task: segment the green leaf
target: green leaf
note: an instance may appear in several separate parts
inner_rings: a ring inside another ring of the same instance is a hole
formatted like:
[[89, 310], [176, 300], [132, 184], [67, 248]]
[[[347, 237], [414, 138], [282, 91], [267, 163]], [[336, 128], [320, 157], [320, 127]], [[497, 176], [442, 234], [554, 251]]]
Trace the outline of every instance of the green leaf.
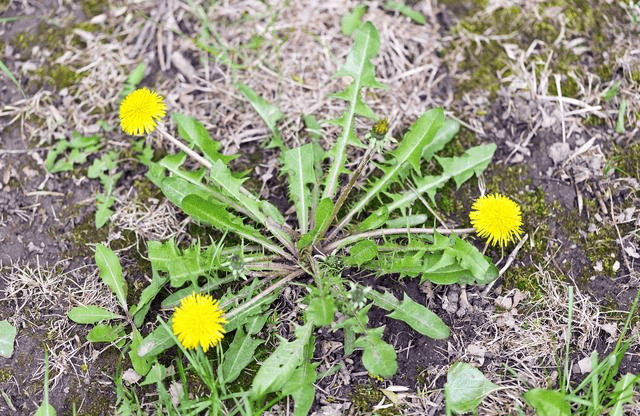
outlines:
[[610, 414], [612, 416], [624, 416], [624, 405], [631, 403], [634, 392], [634, 383], [640, 383], [640, 375], [635, 375], [627, 373], [616, 382], [612, 396], [615, 404]]
[[253, 361], [257, 347], [266, 341], [253, 338], [244, 333], [242, 327], [237, 327], [235, 334], [234, 339], [225, 352], [221, 368], [225, 383], [231, 383], [240, 375], [243, 369]]
[[113, 326], [106, 324], [97, 324], [91, 329], [87, 335], [87, 340], [92, 343], [103, 342], [110, 343], [122, 338], [125, 334], [123, 325], [121, 324]]
[[[213, 193], [211, 189], [204, 185], [196, 185], [192, 182], [177, 176], [170, 176], [162, 179], [158, 185], [166, 197], [174, 204], [178, 207], [182, 208], [182, 201], [188, 194], [194, 194], [199, 196], [204, 199], [210, 199]], [[204, 174], [204, 169], [202, 171]]]
[[158, 242], [150, 241], [148, 243], [149, 260], [152, 261], [152, 280], [146, 288], [142, 292], [135, 308], [135, 312], [131, 311], [134, 315], [134, 321], [137, 327], [140, 327], [145, 317], [148, 310], [144, 307], [150, 305], [160, 291], [169, 279], [169, 278], [160, 275], [156, 267], [153, 267], [153, 262], [151, 259], [151, 254], [153, 251], [152, 247], [157, 247]]
[[300, 366], [296, 368], [290, 379], [283, 389], [283, 394], [287, 395], [291, 395], [294, 401], [294, 416], [304, 416], [308, 415], [314, 401], [315, 395], [315, 388], [314, 384], [317, 378], [316, 369], [319, 363], [310, 364], [309, 360], [305, 360]]
[[451, 411], [457, 414], [461, 414], [469, 412], [475, 412], [480, 403], [485, 396], [491, 392], [499, 388], [499, 386], [491, 382], [477, 369], [466, 363], [458, 362], [451, 367], [447, 374], [447, 381], [444, 388], [445, 392], [445, 403], [447, 410], [447, 415]]
[[297, 244], [299, 250], [301, 250], [312, 243], [320, 231], [324, 229], [329, 225], [327, 221], [330, 221], [334, 206], [333, 201], [329, 198], [323, 198], [316, 208], [315, 217], [315, 225], [312, 231], [306, 234], [302, 235]]
[[372, 300], [376, 306], [391, 312], [388, 316], [394, 319], [400, 320], [406, 323], [419, 333], [434, 339], [446, 339], [449, 335], [449, 328], [437, 315], [424, 306], [415, 302], [405, 294], [401, 303], [389, 292], [382, 293], [372, 290], [366, 293], [366, 296]]
[[622, 98], [620, 104], [616, 125], [615, 132], [620, 134], [625, 133], [625, 116], [628, 103], [628, 101], [624, 98]]
[[299, 225], [299, 230], [301, 234], [307, 233], [309, 222], [308, 217], [311, 206], [311, 192], [308, 185], [316, 185], [315, 159], [314, 152], [315, 146], [311, 143], [285, 151], [282, 153], [283, 170], [288, 173], [289, 195], [295, 206]]
[[[278, 297], [279, 293], [277, 290], [263, 297], [257, 302], [230, 317], [224, 327], [227, 332], [231, 332], [235, 329], [252, 321], [256, 315], [265, 314], [267, 310]], [[236, 292], [232, 292], [229, 288], [228, 291], [220, 300], [220, 304], [237, 304], [239, 299]], [[248, 293], [258, 293], [256, 289], [257, 287], [258, 279], [254, 279], [249, 287]], [[242, 303], [236, 307], [242, 308]]]
[[54, 407], [52, 405], [47, 402], [43, 402], [38, 408], [34, 416], [56, 416], [56, 411]]
[[144, 78], [145, 66], [144, 61], [143, 63], [138, 64], [135, 69], [131, 72], [127, 78], [126, 82], [120, 94], [120, 100], [123, 100], [128, 95], [135, 90], [137, 86]]
[[425, 223], [429, 218], [429, 216], [425, 214], [418, 214], [414, 215], [406, 215], [390, 220], [385, 223], [388, 228], [405, 228], [414, 227]]
[[262, 315], [257, 315], [249, 318], [245, 324], [245, 327], [247, 331], [247, 334], [256, 335], [261, 331], [270, 315], [264, 314], [260, 314]]
[[620, 86], [621, 86], [622, 80], [619, 80], [609, 87], [601, 94], [601, 98], [606, 102], [610, 101], [610, 100], [618, 95]]
[[499, 271], [489, 257], [482, 255], [477, 248], [464, 240], [460, 239], [456, 234], [451, 234], [448, 240], [454, 245], [444, 249], [444, 253], [453, 255], [458, 260], [460, 267], [470, 271], [474, 281], [461, 281], [461, 283], [473, 283], [483, 285], [490, 283], [498, 277]]
[[435, 203], [435, 195], [437, 190], [445, 185], [450, 179], [454, 179], [458, 187], [467, 180], [474, 174], [478, 175], [484, 171], [490, 162], [496, 149], [496, 145], [492, 143], [485, 145], [478, 146], [468, 149], [461, 157], [445, 158], [436, 157], [443, 169], [442, 175], [436, 176], [428, 176], [414, 179], [414, 186], [415, 189], [401, 194], [391, 196], [394, 200], [392, 203], [385, 205], [389, 213], [397, 209], [410, 206], [419, 196], [426, 193], [430, 197], [431, 201]]
[[356, 226], [356, 231], [361, 232], [379, 228], [387, 222], [389, 215], [388, 209], [384, 206], [379, 209], [375, 211], [371, 214], [364, 220]]
[[251, 396], [255, 398], [260, 398], [270, 392], [275, 392], [281, 390], [292, 376], [297, 367], [302, 364], [304, 356], [304, 351], [311, 337], [313, 324], [310, 322], [303, 326], [296, 328], [296, 339], [292, 342], [283, 339], [273, 353], [265, 360], [252, 381]]
[[[405, 135], [397, 148], [391, 152], [393, 159], [393, 164], [383, 169], [384, 175], [380, 178], [367, 186], [366, 194], [358, 200], [358, 201], [341, 222], [339, 228], [347, 224], [352, 216], [363, 210], [368, 203], [382, 192], [393, 182], [397, 180], [399, 175], [403, 170], [405, 164], [410, 165], [416, 172], [420, 172], [420, 165], [423, 149], [428, 145], [442, 125], [444, 121], [444, 113], [442, 109], [436, 108], [425, 113], [413, 124]], [[388, 209], [389, 213], [393, 209]]]
[[326, 295], [321, 296], [317, 295], [310, 300], [308, 308], [305, 312], [308, 320], [313, 322], [317, 326], [327, 326], [332, 323], [336, 310], [335, 302], [332, 296]]
[[87, 305], [72, 308], [67, 314], [72, 321], [82, 324], [93, 324], [105, 320], [109, 320], [118, 318], [122, 318], [122, 316], [95, 305]]
[[267, 147], [282, 147], [284, 146], [281, 140], [279, 131], [277, 126], [277, 122], [282, 119], [284, 115], [278, 108], [261, 97], [247, 85], [240, 83], [236, 83], [235, 85], [250, 103], [263, 120], [267, 125], [274, 135], [272, 143]]
[[[136, 352], [139, 357], [149, 357], [149, 360], [158, 355], [167, 349], [175, 345], [174, 340], [170, 333], [167, 332], [164, 326], [160, 325], [143, 339], [139, 344]], [[167, 323], [168, 328], [172, 326], [171, 319]]]
[[223, 194], [227, 195], [235, 201], [257, 222], [261, 224], [269, 230], [274, 235], [282, 240], [290, 242], [291, 240], [289, 235], [272, 226], [271, 223], [284, 224], [284, 219], [281, 214], [277, 218], [274, 214], [280, 211], [267, 201], [263, 201], [248, 191], [242, 186], [243, 180], [234, 177], [228, 167], [220, 159], [213, 163], [212, 172], [210, 179], [216, 183], [221, 190]]
[[354, 7], [352, 11], [344, 14], [341, 20], [341, 31], [343, 35], [347, 36], [351, 36], [352, 33], [363, 24], [361, 19], [367, 10], [367, 6], [363, 4], [359, 4]]
[[147, 374], [145, 378], [139, 385], [142, 386], [159, 383], [164, 380], [167, 374], [167, 368], [161, 364], [156, 361], [150, 370]]
[[143, 338], [137, 329], [133, 328], [131, 347], [128, 353], [131, 360], [132, 365], [134, 369], [139, 375], [144, 376], [148, 373], [151, 368], [151, 363], [152, 359], [145, 356], [140, 356], [138, 353], [139, 349], [143, 342]]
[[144, 78], [145, 64], [144, 62], [140, 62], [129, 75], [127, 78], [127, 83], [135, 86], [139, 84], [143, 79]]
[[115, 197], [111, 196], [107, 197], [106, 195], [102, 194], [96, 194], [96, 202], [95, 225], [96, 229], [98, 229], [105, 225], [109, 220], [113, 214], [114, 211], [109, 208], [115, 203]]
[[473, 147], [467, 150], [462, 158], [436, 158], [444, 171], [456, 171], [452, 176], [458, 188], [468, 179], [474, 174], [478, 175], [483, 172], [490, 162], [496, 149], [495, 143]]
[[351, 266], [360, 266], [365, 263], [375, 258], [378, 252], [378, 248], [376, 244], [370, 240], [361, 240], [352, 246], [350, 249], [349, 256], [344, 257], [344, 264]]
[[[75, 165], [85, 163], [89, 155], [97, 151], [102, 146], [99, 135], [87, 136], [83, 136], [74, 130], [71, 141], [65, 139], [59, 140], [55, 147], [48, 152], [45, 164], [46, 168], [50, 173], [54, 173], [64, 171], [69, 171], [73, 169]], [[66, 155], [59, 159], [59, 155]], [[70, 150], [67, 155], [67, 150]]]
[[433, 241], [430, 245], [417, 236], [413, 236], [411, 241], [406, 245], [391, 243], [384, 244], [377, 257], [363, 266], [379, 274], [398, 273], [402, 276], [414, 277], [421, 275], [421, 282], [428, 280], [438, 284], [451, 284], [455, 283], [476, 284], [487, 284], [498, 278], [498, 270], [489, 258], [481, 254], [476, 247], [461, 239], [457, 235], [453, 234], [448, 237], [435, 232], [432, 237]]
[[452, 119], [445, 119], [433, 137], [432, 140], [427, 143], [423, 150], [422, 155], [423, 160], [428, 161], [432, 158], [435, 153], [443, 149], [445, 145], [451, 141], [459, 131], [460, 127], [460, 123], [456, 120]]
[[0, 356], [7, 358], [11, 358], [13, 354], [14, 348], [14, 342], [17, 332], [16, 328], [12, 324], [6, 320], [2, 320], [0, 323]]
[[397, 356], [394, 347], [380, 339], [385, 327], [380, 327], [373, 329], [369, 329], [365, 335], [356, 339], [355, 343], [355, 347], [359, 348], [363, 348], [363, 352], [362, 361], [364, 366], [372, 375], [387, 378], [393, 377], [397, 370]]
[[412, 9], [404, 3], [393, 1], [387, 1], [383, 7], [387, 10], [398, 11], [403, 15], [411, 19], [415, 23], [423, 25], [425, 24], [425, 18], [423, 14]]
[[311, 139], [315, 142], [319, 141], [323, 136], [322, 128], [320, 124], [312, 114], [303, 114], [303, 120], [305, 127], [306, 132], [308, 133]]
[[571, 408], [569, 403], [566, 399], [565, 394], [559, 391], [534, 388], [523, 394], [525, 401], [535, 409], [537, 416], [571, 416]]
[[179, 135], [188, 142], [197, 146], [202, 152], [207, 160], [212, 163], [218, 160], [227, 163], [240, 155], [235, 155], [228, 156], [220, 153], [221, 146], [219, 142], [211, 138], [204, 125], [194, 118], [177, 112], [172, 112], [172, 118], [178, 128]]
[[127, 296], [127, 287], [123, 277], [120, 263], [115, 253], [109, 248], [100, 243], [96, 245], [95, 261], [100, 271], [100, 276], [102, 280], [113, 292], [124, 310], [128, 312], [128, 308], [126, 300]]
[[243, 224], [240, 218], [234, 216], [230, 213], [222, 206], [206, 200], [196, 195], [187, 195], [182, 202], [182, 206], [185, 213], [200, 221], [207, 223], [220, 230], [225, 231], [231, 231], [239, 236], [248, 240], [253, 241], [261, 245], [266, 249], [280, 255], [287, 256], [282, 248], [276, 245], [261, 235], [255, 229]]
[[[199, 241], [197, 241], [190, 246], [182, 250], [178, 248], [174, 240], [170, 239], [163, 243], [155, 242], [149, 242], [148, 247], [148, 255], [154, 269], [161, 271], [168, 272], [172, 287], [182, 287], [186, 281], [197, 282], [198, 277], [203, 276], [208, 276], [220, 267], [220, 260], [215, 254], [216, 249], [213, 245], [204, 250], [201, 249]], [[157, 285], [161, 284], [159, 279]], [[155, 289], [160, 290], [161, 286]]]
[[333, 199], [336, 192], [340, 173], [345, 173], [346, 148], [348, 143], [358, 143], [354, 130], [356, 114], [375, 120], [375, 114], [364, 102], [361, 97], [361, 91], [364, 87], [381, 88], [385, 86], [375, 79], [375, 69], [370, 60], [377, 54], [380, 43], [379, 35], [374, 25], [370, 22], [366, 22], [354, 32], [354, 44], [347, 57], [345, 62], [336, 73], [336, 77], [346, 76], [351, 77], [352, 81], [345, 90], [334, 95], [334, 97], [342, 99], [348, 102], [348, 108], [340, 117], [332, 122], [342, 127], [342, 134], [329, 152], [333, 158], [330, 169], [326, 179], [323, 197]]

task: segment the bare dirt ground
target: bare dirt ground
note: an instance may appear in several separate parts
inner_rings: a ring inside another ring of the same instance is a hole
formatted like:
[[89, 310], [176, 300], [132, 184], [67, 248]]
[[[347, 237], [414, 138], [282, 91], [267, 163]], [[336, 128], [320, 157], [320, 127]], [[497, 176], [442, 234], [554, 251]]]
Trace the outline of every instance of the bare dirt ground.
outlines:
[[[343, 369], [318, 383], [316, 414], [369, 414], [378, 403], [390, 404], [380, 389], [392, 385], [407, 387], [395, 414], [442, 414], [446, 369], [457, 360], [472, 362], [503, 389], [483, 402], [479, 414], [510, 414], [525, 405], [520, 395], [530, 387], [553, 387], [557, 377], [557, 351], [563, 348], [567, 311], [567, 285], [577, 286], [572, 347], [575, 378], [583, 377], [576, 363], [593, 351], [610, 352], [640, 281], [640, 25], [631, 10], [609, 0], [571, 1], [407, 2], [427, 18], [423, 26], [370, 1], [366, 15], [381, 33], [381, 50], [375, 61], [377, 76], [391, 88], [365, 97], [376, 113], [387, 116], [396, 138], [423, 112], [438, 105], [464, 124], [457, 141], [445, 151], [455, 154], [472, 144], [495, 142], [499, 149], [481, 184], [476, 180], [457, 191], [454, 186], [440, 196], [439, 207], [450, 223], [468, 227], [467, 212], [480, 186], [512, 196], [523, 208], [527, 238], [493, 289], [466, 287], [467, 303], [459, 286], [423, 286], [391, 276], [361, 279], [371, 285], [403, 290], [441, 316], [453, 331], [448, 341], [434, 341], [373, 309], [370, 320], [386, 324], [385, 337], [397, 348], [400, 370], [390, 382], [370, 379], [357, 357], [344, 357], [336, 333], [318, 333], [316, 355], [324, 369], [343, 363]], [[131, 367], [114, 346], [88, 344], [86, 327], [68, 321], [66, 311], [82, 303], [114, 306], [113, 296], [99, 280], [92, 255], [95, 243], [109, 243], [119, 253], [128, 283], [141, 287], [151, 278], [144, 259], [147, 240], [188, 239], [186, 219], [144, 178], [144, 170], [134, 159], [130, 141], [118, 130], [117, 99], [128, 74], [141, 62], [147, 64], [142, 84], [163, 94], [170, 109], [198, 117], [228, 153], [240, 151], [263, 197], [283, 198], [275, 151], [262, 149], [270, 132], [233, 85], [236, 81], [247, 84], [284, 112], [283, 140], [295, 145], [302, 130], [302, 114], [313, 114], [320, 120], [337, 116], [341, 104], [325, 96], [342, 88], [344, 80], [332, 77], [352, 43], [340, 30], [341, 18], [357, 1], [231, 1], [209, 6], [207, 2], [0, 1], [0, 58], [20, 83], [24, 95], [3, 72], [0, 77], [0, 316], [18, 327], [14, 356], [0, 359], [0, 414], [32, 415], [42, 399], [45, 349], [50, 353], [50, 400], [60, 415], [112, 415], [116, 396], [115, 371]], [[74, 131], [86, 136], [98, 134], [104, 151], [116, 149], [120, 156], [113, 218], [105, 228], [94, 227], [95, 197], [103, 185], [85, 176], [93, 155], [67, 172], [52, 174], [44, 167], [48, 152], [61, 138], [71, 138]], [[636, 339], [621, 366], [621, 373], [640, 373], [640, 344]], [[511, 251], [489, 250], [488, 254], [503, 268]], [[327, 127], [325, 141], [331, 141], [334, 131]], [[155, 395], [151, 389], [143, 389], [141, 397]], [[632, 333], [640, 333], [637, 318]]]

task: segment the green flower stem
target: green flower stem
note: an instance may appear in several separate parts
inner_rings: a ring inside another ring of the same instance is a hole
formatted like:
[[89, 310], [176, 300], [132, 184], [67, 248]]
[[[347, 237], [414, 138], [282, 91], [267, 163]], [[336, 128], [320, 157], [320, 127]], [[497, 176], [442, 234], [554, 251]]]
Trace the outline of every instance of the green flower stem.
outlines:
[[[352, 175], [346, 187], [344, 188], [336, 202], [333, 210], [328, 221], [326, 223], [325, 228], [318, 233], [316, 240], [321, 240], [328, 228], [333, 222], [342, 206], [346, 200], [357, 180], [366, 166], [367, 166], [372, 156], [376, 144], [375, 140], [372, 140], [369, 145], [361, 161]], [[335, 228], [327, 239], [332, 240], [339, 230], [339, 228]]]
[[[158, 126], [158, 131], [167, 139], [174, 144], [188, 155], [212, 172], [213, 166], [210, 162], [195, 151], [167, 132], [162, 126]], [[252, 218], [263, 225], [293, 254], [297, 252], [287, 233], [266, 217], [263, 216], [258, 218]], [[240, 187], [240, 192], [246, 196], [253, 199], [256, 197], [244, 187]], [[284, 256], [290, 259], [294, 259], [289, 256]]]
[[333, 242], [322, 248], [323, 252], [333, 254], [336, 250], [361, 240], [389, 235], [412, 234], [432, 234], [436, 232], [440, 234], [450, 234], [454, 233], [459, 234], [475, 233], [475, 228], [452, 229], [438, 228], [393, 228], [391, 229], [380, 229], [354, 234], [339, 240]]

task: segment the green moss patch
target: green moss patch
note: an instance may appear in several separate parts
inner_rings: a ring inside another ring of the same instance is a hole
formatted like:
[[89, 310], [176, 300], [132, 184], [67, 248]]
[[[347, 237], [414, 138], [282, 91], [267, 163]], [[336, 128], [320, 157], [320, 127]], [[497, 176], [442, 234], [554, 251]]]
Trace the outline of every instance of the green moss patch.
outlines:
[[[514, 60], [507, 55], [504, 44], [515, 44], [523, 51], [528, 51], [535, 41], [540, 41], [529, 60], [535, 60], [539, 56], [540, 64], [535, 66], [538, 77], [545, 68], [543, 64], [550, 55], [549, 65], [546, 71], [550, 95], [558, 95], [554, 74], [561, 74], [560, 86], [564, 97], [578, 97], [581, 92], [578, 84], [588, 77], [585, 71], [598, 74], [605, 81], [610, 79], [616, 60], [611, 48], [616, 26], [624, 22], [624, 11], [619, 5], [600, 0], [561, 0], [541, 2], [536, 13], [514, 6], [498, 8], [488, 15], [481, 8], [477, 14], [466, 13], [452, 31], [459, 36], [444, 53], [457, 55], [459, 64], [456, 80], [456, 99], [468, 91], [484, 89], [494, 98], [503, 81], [510, 73]], [[577, 46], [592, 51], [587, 60], [583, 54], [577, 54]], [[583, 40], [578, 45], [568, 46], [574, 40]], [[603, 52], [609, 53], [609, 61], [604, 61]], [[586, 32], [594, 35], [585, 36]]]

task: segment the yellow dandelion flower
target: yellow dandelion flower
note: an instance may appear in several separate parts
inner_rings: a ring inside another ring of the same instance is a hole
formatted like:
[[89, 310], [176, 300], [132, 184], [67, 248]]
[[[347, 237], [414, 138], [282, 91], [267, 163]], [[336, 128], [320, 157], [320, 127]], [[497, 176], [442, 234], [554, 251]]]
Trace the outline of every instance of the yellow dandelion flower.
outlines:
[[145, 88], [141, 88], [132, 92], [121, 102], [119, 114], [121, 127], [125, 133], [132, 135], [146, 134], [152, 132], [156, 127], [156, 123], [166, 115], [166, 105], [164, 104], [163, 97]]
[[381, 138], [382, 137], [389, 131], [388, 120], [386, 117], [384, 118], [379, 120], [372, 126], [371, 130], [374, 135]]
[[505, 196], [497, 194], [493, 194], [480, 197], [473, 203], [470, 215], [471, 223], [480, 237], [488, 239], [489, 244], [505, 246], [507, 242], [512, 242], [517, 238], [519, 238], [522, 232], [521, 228], [522, 224], [521, 211], [518, 204]]
[[225, 331], [222, 324], [228, 323], [223, 315], [224, 312], [219, 308], [218, 301], [207, 295], [194, 293], [182, 299], [180, 306], [176, 308], [172, 321], [172, 330], [182, 345], [187, 349], [195, 349], [200, 345], [205, 353], [211, 347], [217, 345], [223, 338]]

